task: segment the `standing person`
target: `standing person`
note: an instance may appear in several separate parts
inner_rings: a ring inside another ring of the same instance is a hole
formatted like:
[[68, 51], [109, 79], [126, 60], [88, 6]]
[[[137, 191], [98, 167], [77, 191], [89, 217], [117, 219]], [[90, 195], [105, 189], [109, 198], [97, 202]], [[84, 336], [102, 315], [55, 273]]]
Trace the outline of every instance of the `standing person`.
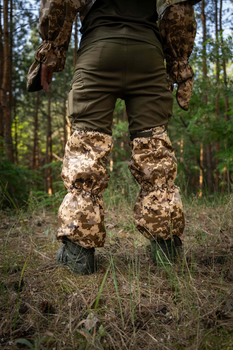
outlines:
[[[95, 272], [94, 253], [95, 247], [103, 247], [105, 240], [103, 192], [108, 186], [109, 175], [106, 170], [107, 159], [113, 145], [112, 134], [112, 122], [116, 99], [120, 98], [125, 101], [132, 149], [132, 154], [129, 164], [129, 168], [141, 187], [134, 209], [135, 224], [139, 231], [151, 241], [152, 257], [155, 264], [165, 264], [173, 262], [182, 244], [180, 238], [184, 230], [184, 215], [178, 188], [174, 183], [177, 171], [177, 163], [171, 143], [166, 130], [166, 126], [172, 114], [173, 98], [171, 83], [178, 83], [177, 100], [181, 107], [187, 110], [192, 91], [193, 73], [187, 61], [192, 50], [196, 31], [196, 25], [192, 4], [199, 1], [165, 0], [91, 0], [41, 0], [39, 31], [43, 41], [35, 55], [36, 60], [30, 68], [28, 76], [28, 91], [35, 91], [42, 88], [48, 93], [48, 85], [52, 80], [53, 72], [61, 71], [64, 66], [74, 18], [79, 11], [82, 24], [82, 37], [71, 88], [68, 98], [68, 116], [72, 125], [73, 133], [67, 143], [61, 177], [68, 191], [60, 207], [57, 238], [63, 242], [57, 254], [58, 263], [69, 267], [77, 274], [86, 274]], [[167, 61], [167, 73], [164, 64], [164, 54]], [[160, 30], [157, 24], [159, 15], [161, 19]]]

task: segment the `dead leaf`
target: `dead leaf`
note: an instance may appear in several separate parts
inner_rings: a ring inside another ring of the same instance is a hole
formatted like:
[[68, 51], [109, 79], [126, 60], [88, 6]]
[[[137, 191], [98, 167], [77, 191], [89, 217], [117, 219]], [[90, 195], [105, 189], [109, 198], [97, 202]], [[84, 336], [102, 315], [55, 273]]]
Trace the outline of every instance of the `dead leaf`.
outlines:
[[91, 345], [92, 341], [92, 337], [88, 334], [84, 331], [86, 330], [78, 330], [77, 332], [83, 336], [85, 337], [89, 344], [90, 343]]
[[104, 225], [106, 226], [106, 228], [112, 229], [113, 228], [117, 225], [116, 224], [108, 223]]
[[45, 333], [47, 336], [52, 337], [55, 335], [51, 332], [47, 330]]
[[99, 319], [92, 313], [90, 313], [87, 318], [87, 319], [81, 321], [78, 325], [78, 327], [83, 324], [84, 324], [84, 326], [87, 331], [89, 331], [96, 326], [97, 322], [99, 322]]
[[122, 287], [122, 292], [127, 295], [129, 295], [134, 292], [135, 288], [134, 285], [130, 285], [129, 283], [125, 283]]

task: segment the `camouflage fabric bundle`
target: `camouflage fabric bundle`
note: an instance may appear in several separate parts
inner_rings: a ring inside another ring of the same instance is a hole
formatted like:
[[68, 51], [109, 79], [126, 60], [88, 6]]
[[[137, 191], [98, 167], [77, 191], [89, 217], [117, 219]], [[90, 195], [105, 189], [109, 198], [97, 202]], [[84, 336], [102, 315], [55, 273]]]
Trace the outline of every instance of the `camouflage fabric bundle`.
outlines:
[[62, 71], [64, 68], [66, 57], [71, 35], [73, 22], [77, 12], [81, 9], [85, 2], [85, 0], [72, 0], [68, 1], [54, 0], [42, 0], [41, 3], [39, 21], [39, 33], [43, 41], [35, 53], [35, 60], [29, 70], [27, 78], [27, 90], [30, 92], [41, 90], [42, 88], [40, 81], [40, 67], [42, 63], [50, 67], [52, 67], [54, 72]]
[[140, 185], [141, 189], [136, 201], [134, 209], [134, 215], [135, 225], [140, 232], [148, 239], [153, 240], [157, 238], [166, 240], [174, 235], [180, 237], [183, 233], [185, 224], [182, 203], [178, 188], [174, 183], [177, 173], [177, 163], [171, 143], [164, 126], [152, 128], [153, 137], [145, 137], [135, 138], [131, 144], [132, 148], [132, 156], [129, 164], [129, 168], [132, 174]]
[[178, 87], [176, 97], [179, 105], [183, 110], [188, 110], [193, 88], [194, 73], [188, 61], [193, 49], [197, 26], [194, 15], [194, 10], [191, 4], [187, 2], [183, 2], [172, 5], [168, 8], [166, 10], [160, 22], [160, 31], [163, 42], [164, 53], [166, 60], [168, 77], [172, 83], [177, 83]]
[[106, 234], [104, 224], [104, 212], [103, 193], [108, 185], [109, 175], [106, 169], [107, 158], [111, 150], [113, 141], [111, 136], [93, 131], [76, 130], [69, 139], [66, 146], [61, 177], [68, 191], [59, 209], [58, 218], [58, 229], [57, 238], [61, 240], [65, 236], [72, 241], [86, 248], [99, 247], [103, 246]]

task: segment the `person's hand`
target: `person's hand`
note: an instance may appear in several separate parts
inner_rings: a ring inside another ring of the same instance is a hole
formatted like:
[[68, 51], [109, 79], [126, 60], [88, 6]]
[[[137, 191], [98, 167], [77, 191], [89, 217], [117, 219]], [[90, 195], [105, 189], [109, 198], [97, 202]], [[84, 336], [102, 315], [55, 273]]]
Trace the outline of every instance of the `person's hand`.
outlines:
[[169, 88], [169, 89], [172, 93], [174, 89], [174, 85], [172, 83]]
[[52, 80], [53, 72], [53, 68], [51, 67], [49, 67], [44, 64], [42, 64], [41, 67], [41, 84], [43, 88], [44, 91], [47, 92], [49, 91], [49, 85], [48, 85]]

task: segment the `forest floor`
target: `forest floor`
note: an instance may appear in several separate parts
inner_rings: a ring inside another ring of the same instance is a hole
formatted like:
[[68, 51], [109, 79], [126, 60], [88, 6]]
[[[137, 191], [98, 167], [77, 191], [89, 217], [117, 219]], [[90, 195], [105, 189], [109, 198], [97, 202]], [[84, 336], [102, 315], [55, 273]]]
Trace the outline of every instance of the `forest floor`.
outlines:
[[56, 254], [60, 245], [55, 238], [57, 219], [53, 211], [42, 209], [27, 211], [21, 215], [1, 211], [0, 232], [1, 247], [0, 258], [1, 289], [0, 304], [0, 349], [7, 349], [134, 349], [198, 349], [220, 349], [233, 350], [233, 223], [232, 206], [233, 196], [224, 199], [208, 202], [194, 197], [185, 201], [186, 228], [183, 238], [185, 258], [183, 262], [171, 267], [159, 268], [153, 265], [147, 240], [134, 229], [132, 214], [127, 205], [120, 205], [111, 209], [107, 207], [106, 218], [107, 240], [104, 248], [96, 249], [96, 256], [98, 271], [91, 276], [77, 276], [67, 269], [56, 265]]

